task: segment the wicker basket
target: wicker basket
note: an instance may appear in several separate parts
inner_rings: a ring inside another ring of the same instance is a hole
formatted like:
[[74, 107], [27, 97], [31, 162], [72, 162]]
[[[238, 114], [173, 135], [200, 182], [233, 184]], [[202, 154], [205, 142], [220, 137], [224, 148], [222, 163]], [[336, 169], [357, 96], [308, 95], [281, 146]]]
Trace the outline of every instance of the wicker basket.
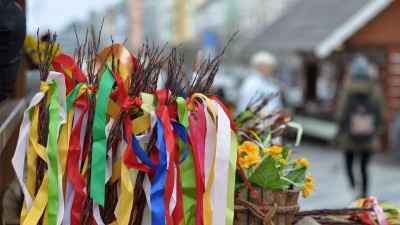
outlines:
[[291, 225], [295, 214], [299, 211], [298, 199], [299, 191], [288, 191], [270, 190], [258, 188], [254, 188], [255, 191], [260, 197], [266, 206], [268, 211], [266, 220], [259, 202], [255, 196], [246, 188], [237, 190], [235, 194], [235, 212], [234, 225], [261, 225], [266, 224], [273, 225]]

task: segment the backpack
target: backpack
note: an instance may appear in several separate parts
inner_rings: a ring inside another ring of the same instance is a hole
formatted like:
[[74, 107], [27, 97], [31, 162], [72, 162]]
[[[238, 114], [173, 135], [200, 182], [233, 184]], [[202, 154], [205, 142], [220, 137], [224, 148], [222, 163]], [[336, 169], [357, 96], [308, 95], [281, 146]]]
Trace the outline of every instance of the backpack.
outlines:
[[345, 127], [348, 133], [352, 140], [357, 141], [366, 141], [370, 140], [373, 136], [378, 125], [378, 120], [379, 120], [377, 111], [372, 101], [371, 96], [367, 93], [354, 93], [350, 95], [345, 116]]

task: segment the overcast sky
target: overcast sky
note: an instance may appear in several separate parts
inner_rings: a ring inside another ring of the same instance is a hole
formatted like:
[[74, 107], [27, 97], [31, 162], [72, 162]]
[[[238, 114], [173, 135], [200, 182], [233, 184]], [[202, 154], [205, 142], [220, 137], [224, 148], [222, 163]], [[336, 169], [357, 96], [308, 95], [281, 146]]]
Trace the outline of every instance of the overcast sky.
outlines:
[[43, 31], [49, 29], [53, 31], [60, 31], [66, 26], [74, 22], [85, 20], [89, 15], [90, 11], [104, 11], [108, 6], [117, 4], [123, 0], [27, 0], [27, 9], [26, 13], [27, 19], [27, 25], [28, 33], [35, 34], [38, 28]]

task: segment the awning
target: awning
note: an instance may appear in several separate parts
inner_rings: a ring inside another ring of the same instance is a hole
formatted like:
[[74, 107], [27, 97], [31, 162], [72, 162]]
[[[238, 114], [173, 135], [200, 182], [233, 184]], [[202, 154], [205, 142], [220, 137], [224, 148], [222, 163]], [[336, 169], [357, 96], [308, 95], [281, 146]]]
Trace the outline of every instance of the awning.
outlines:
[[287, 52], [302, 51], [312, 52], [318, 57], [323, 58], [328, 56], [336, 47], [344, 42], [348, 39], [364, 26], [379, 13], [387, 7], [393, 0], [301, 0], [291, 9], [286, 12], [283, 16], [270, 26], [265, 28], [256, 35], [248, 39], [246, 43], [242, 45], [242, 51], [248, 53], [264, 50]]

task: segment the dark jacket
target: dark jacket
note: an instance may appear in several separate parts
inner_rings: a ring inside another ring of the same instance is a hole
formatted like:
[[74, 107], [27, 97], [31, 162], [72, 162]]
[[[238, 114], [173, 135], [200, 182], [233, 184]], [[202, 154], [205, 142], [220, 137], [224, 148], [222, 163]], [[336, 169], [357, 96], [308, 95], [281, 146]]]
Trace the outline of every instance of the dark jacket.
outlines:
[[[381, 88], [377, 84], [372, 81], [368, 79], [351, 79], [342, 86], [344, 86], [340, 91], [338, 98], [338, 102], [336, 108], [335, 118], [339, 125], [339, 130], [336, 138], [336, 142], [342, 149], [351, 151], [355, 150], [372, 151], [376, 151], [380, 150], [381, 146], [381, 136], [385, 128], [386, 117], [386, 107], [385, 102]], [[368, 94], [371, 98], [372, 106], [376, 108], [378, 117], [380, 122], [377, 127], [372, 138], [367, 141], [356, 141], [351, 138], [347, 130], [344, 125], [345, 116], [350, 96], [354, 93], [364, 93]]]
[[26, 21], [23, 11], [19, 5], [13, 0], [0, 0], [0, 66], [10, 64], [18, 61], [19, 60], [26, 33]]

